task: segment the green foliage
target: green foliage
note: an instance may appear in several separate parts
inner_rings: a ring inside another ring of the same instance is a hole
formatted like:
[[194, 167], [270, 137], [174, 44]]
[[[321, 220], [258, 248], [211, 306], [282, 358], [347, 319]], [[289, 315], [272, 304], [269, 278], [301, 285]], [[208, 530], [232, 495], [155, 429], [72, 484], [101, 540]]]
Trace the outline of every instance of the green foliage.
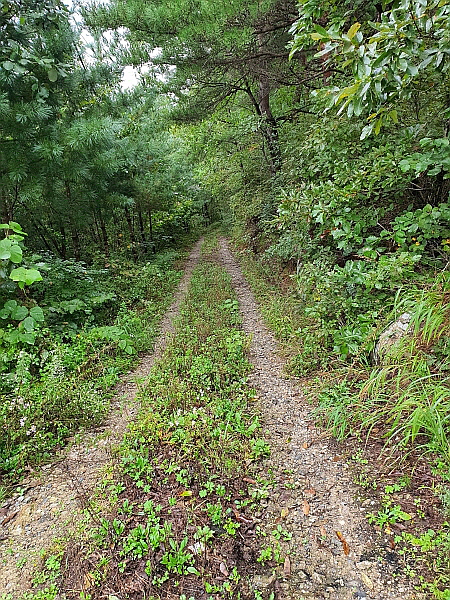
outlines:
[[[170, 300], [170, 294], [179, 278], [179, 273], [172, 266], [177, 254], [173, 252], [155, 258], [154, 262], [138, 268], [126, 265], [112, 269], [95, 269], [74, 261], [63, 261], [47, 256], [42, 283], [36, 284], [41, 306], [24, 307], [14, 300], [7, 301], [0, 313], [0, 318], [12, 323], [10, 330], [6, 329], [1, 339], [2, 400], [0, 410], [1, 433], [0, 438], [0, 471], [5, 482], [18, 480], [26, 465], [37, 464], [50, 458], [54, 448], [63, 446], [67, 438], [81, 428], [100, 422], [108, 407], [108, 397], [120, 374], [128, 370], [137, 351], [149, 350], [157, 331], [156, 324], [164, 308]], [[145, 291], [145, 302], [137, 305], [136, 298], [141, 298]], [[144, 285], [141, 280], [143, 270], [146, 276]], [[81, 297], [69, 299], [74, 293]]]
[[[438, 0], [401, 0], [382, 13], [380, 22], [354, 23], [346, 30], [344, 14], [326, 29], [318, 24], [313, 2], [300, 7], [301, 17], [297, 24], [291, 53], [311, 45], [311, 39], [320, 43], [321, 50], [314, 57], [334, 64], [349, 73], [351, 78], [348, 85], [327, 87], [320, 92], [333, 106], [340, 106], [338, 114], [346, 109], [349, 117], [367, 114], [369, 123], [362, 129], [361, 140], [372, 133], [379, 134], [382, 127], [387, 124], [397, 124], [399, 120], [398, 110], [400, 101], [411, 98], [414, 93], [414, 84], [419, 79], [422, 86], [444, 86], [448, 84], [448, 50], [450, 46], [449, 29], [450, 10], [446, 2]], [[445, 110], [449, 108], [443, 98]]]
[[[155, 366], [141, 388], [142, 412], [130, 427], [119, 450], [121, 465], [114, 487], [121, 490], [117, 501], [118, 515], [133, 513], [132, 520], [116, 516], [114, 502], [111, 515], [98, 517], [94, 538], [98, 546], [96, 551], [109, 557], [112, 549], [119, 573], [130, 576], [145, 562], [145, 571], [148, 576], [148, 592], [156, 596], [173, 589], [186, 577], [209, 590], [223, 591], [228, 597], [239, 590], [240, 568], [238, 562], [225, 580], [216, 578], [215, 569], [210, 573], [209, 558], [224, 544], [239, 545], [238, 531], [259, 496], [259, 490], [248, 490], [241, 477], [248, 473], [248, 459], [257, 460], [270, 452], [267, 443], [256, 435], [261, 426], [250, 404], [253, 393], [247, 382], [249, 367], [247, 356], [248, 342], [241, 329], [241, 321], [230, 279], [222, 268], [209, 261], [195, 268], [176, 326], [176, 334], [169, 342], [160, 361]], [[280, 528], [279, 536], [288, 539], [289, 534]], [[132, 509], [128, 500], [129, 493], [135, 498]], [[112, 568], [107, 576], [114, 576]]]
[[396, 314], [407, 311], [411, 314], [409, 333], [381, 355], [382, 365], [369, 369], [367, 380], [351, 385], [345, 381], [323, 389], [319, 395], [318, 414], [323, 423], [332, 428], [335, 435], [340, 439], [355, 433], [359, 434], [376, 426], [382, 429], [386, 438], [405, 449], [419, 446], [423, 453], [437, 453], [448, 465], [450, 461], [449, 397], [448, 357], [450, 352], [448, 341], [448, 280], [444, 279], [429, 289], [407, 293], [403, 291], [402, 300], [397, 303]]
[[393, 238], [400, 248], [415, 253], [422, 253], [430, 242], [435, 241], [442, 246], [443, 252], [450, 252], [450, 204], [446, 203], [442, 203], [434, 207], [428, 204], [421, 209], [406, 212], [396, 218], [393, 223]]

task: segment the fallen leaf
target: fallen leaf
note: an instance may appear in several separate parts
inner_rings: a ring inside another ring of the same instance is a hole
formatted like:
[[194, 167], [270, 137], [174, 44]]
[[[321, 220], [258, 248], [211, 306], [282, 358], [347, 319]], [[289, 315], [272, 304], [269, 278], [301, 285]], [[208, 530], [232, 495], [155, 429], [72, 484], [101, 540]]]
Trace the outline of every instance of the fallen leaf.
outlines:
[[311, 488], [304, 491], [305, 495], [309, 497], [310, 498], [312, 498], [316, 493], [315, 489]]
[[179, 493], [180, 496], [183, 497], [191, 497], [193, 494], [193, 492], [189, 490], [184, 490], [184, 491]]
[[233, 512], [237, 521], [242, 522], [248, 524], [252, 523], [254, 521], [251, 519], [249, 519], [243, 516], [234, 508], [233, 507]]
[[302, 445], [302, 446], [303, 449], [307, 449], [309, 446], [310, 445], [306, 442], [305, 441]]
[[96, 580], [92, 573], [89, 572], [85, 575], [84, 580], [84, 587], [85, 589], [89, 589], [93, 587], [96, 583]]
[[229, 573], [227, 569], [225, 564], [222, 562], [219, 567], [222, 574], [226, 577], [230, 576], [229, 575]]
[[257, 482], [255, 480], [248, 477], [244, 477], [243, 480], [245, 482], [252, 484], [256, 484]]
[[306, 516], [310, 514], [310, 506], [307, 500], [303, 500], [303, 511]]
[[333, 462], [337, 462], [341, 460], [342, 458], [342, 456], [339, 456], [337, 455], [333, 457]]
[[370, 578], [364, 573], [361, 573], [361, 578], [365, 586], [371, 590], [373, 589], [374, 585]]
[[289, 514], [289, 509], [287, 508], [283, 508], [281, 511], [281, 517], [284, 518]]
[[204, 552], [206, 549], [205, 545], [201, 542], [196, 542], [190, 546], [188, 546], [188, 548], [193, 554], [198, 555]]
[[291, 563], [289, 557], [290, 556], [286, 556], [284, 563], [283, 571], [285, 576], [289, 576], [291, 573]]
[[343, 549], [345, 555], [348, 556], [350, 552], [350, 548], [349, 545], [345, 539], [343, 535], [340, 531], [336, 531], [336, 534], [339, 540], [341, 541]]
[[12, 513], [3, 520], [2, 525], [5, 525], [11, 521], [18, 515], [19, 511], [16, 511]]

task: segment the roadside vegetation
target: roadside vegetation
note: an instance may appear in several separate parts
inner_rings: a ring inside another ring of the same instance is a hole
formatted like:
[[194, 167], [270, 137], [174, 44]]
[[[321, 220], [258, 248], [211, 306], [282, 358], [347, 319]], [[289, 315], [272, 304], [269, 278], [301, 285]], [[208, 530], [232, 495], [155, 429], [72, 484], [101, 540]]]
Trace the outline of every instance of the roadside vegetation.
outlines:
[[43, 462], [51, 460], [56, 450], [62, 448], [73, 433], [100, 423], [108, 412], [109, 402], [115, 384], [136, 362], [140, 353], [150, 351], [157, 332], [158, 320], [170, 301], [172, 292], [180, 277], [180, 271], [176, 264], [180, 257], [179, 251], [169, 250], [154, 256], [152, 260], [138, 265], [121, 257], [93, 265], [73, 260], [63, 260], [49, 254], [21, 256], [26, 234], [17, 223], [10, 223], [5, 230], [6, 236], [2, 241], [4, 273], [16, 274], [21, 277], [17, 283], [11, 277], [3, 279], [0, 286], [1, 326], [0, 348], [1, 352], [0, 455], [0, 471], [3, 495], [27, 473]]
[[[381, 514], [369, 517], [377, 528], [393, 530], [391, 543], [409, 556], [423, 557], [429, 568], [420, 584], [437, 599], [449, 598], [448, 534], [450, 461], [450, 321], [449, 316], [450, 198], [449, 82], [450, 64], [450, 3], [446, 0], [345, 1], [324, 0], [236, 0], [230, 3], [178, 1], [124, 0], [92, 2], [75, 15], [59, 0], [11, 0], [0, 2], [0, 205], [2, 238], [0, 242], [0, 420], [0, 474], [6, 487], [70, 436], [76, 429], [99, 420], [104, 413], [104, 396], [140, 350], [148, 347], [154, 317], [176, 279], [171, 256], [152, 254], [180, 244], [182, 237], [212, 221], [220, 221], [232, 235], [269, 322], [283, 342], [291, 374], [309, 381], [318, 421], [354, 447], [364, 491], [378, 494]], [[408, 321], [404, 337], [380, 352], [376, 345], [382, 333], [403, 314]], [[392, 492], [371, 479], [371, 462], [400, 477], [385, 483], [402, 488]], [[121, 79], [124, 67], [135, 66], [136, 86], [124, 91]], [[81, 33], [84, 26], [93, 34], [87, 62]], [[406, 494], [434, 511], [407, 506]], [[403, 495], [404, 507], [392, 494]]]

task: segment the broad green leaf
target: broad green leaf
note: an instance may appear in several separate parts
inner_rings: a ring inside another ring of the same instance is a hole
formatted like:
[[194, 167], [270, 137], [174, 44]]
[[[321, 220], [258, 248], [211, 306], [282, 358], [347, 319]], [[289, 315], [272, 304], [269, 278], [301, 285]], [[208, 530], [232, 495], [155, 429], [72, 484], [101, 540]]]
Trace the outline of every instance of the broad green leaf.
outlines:
[[391, 57], [391, 51], [383, 51], [374, 62], [372, 66], [373, 68], [377, 68], [377, 67], [382, 65], [385, 61]]
[[36, 334], [33, 332], [27, 332], [25, 333], [18, 333], [18, 340], [33, 345], [36, 339]]
[[314, 24], [314, 27], [317, 33], [321, 34], [323, 38], [330, 38], [330, 35], [328, 31], [321, 26], [317, 24]]
[[21, 225], [16, 222], [11, 221], [7, 226], [10, 229], [16, 233], [18, 233], [22, 235], [27, 235], [23, 230], [21, 226]]
[[18, 304], [16, 300], [10, 300], [5, 303], [4, 308], [8, 310], [10, 314], [18, 305]]
[[10, 256], [10, 261], [16, 264], [19, 264], [22, 260], [23, 254], [22, 256], [22, 251], [21, 247], [16, 244], [11, 245]]
[[28, 316], [29, 312], [27, 308], [25, 306], [19, 305], [11, 312], [11, 318], [15, 320], [19, 320], [20, 321], [24, 319]]
[[336, 104], [338, 103], [344, 98], [353, 96], [358, 89], [360, 85], [359, 82], [356, 83], [350, 86], [348, 86], [342, 89], [340, 93], [337, 97], [335, 102]]
[[19, 340], [19, 332], [16, 328], [15, 330], [7, 332], [4, 336], [5, 341], [9, 343], [14, 344], [18, 342]]
[[30, 315], [35, 321], [40, 322], [44, 321], [44, 314], [42, 308], [38, 306], [36, 306], [30, 309]]
[[22, 250], [20, 246], [15, 242], [9, 238], [5, 238], [0, 241], [0, 259], [5, 260], [10, 260], [16, 264], [21, 262], [22, 258]]
[[27, 269], [23, 267], [20, 267], [13, 270], [10, 275], [10, 279], [14, 281], [18, 282], [19, 286], [22, 290], [25, 285], [30, 285], [37, 281], [41, 281], [42, 277], [38, 270], [34, 269]]
[[26, 331], [29, 332], [33, 331], [35, 327], [36, 323], [36, 322], [32, 317], [28, 316], [23, 320], [22, 324], [21, 324]]
[[0, 240], [0, 258], [1, 260], [5, 260], [10, 259], [12, 242], [7, 238]]
[[48, 71], [48, 78], [50, 82], [56, 82], [58, 78], [58, 72], [56, 68], [53, 68]]
[[10, 62], [12, 61], [7, 60], [2, 63], [3, 68], [8, 71], [9, 71], [13, 70], [14, 66], [14, 63]]
[[383, 120], [381, 116], [377, 119], [377, 120], [375, 124], [374, 131], [375, 135], [378, 135], [380, 132], [383, 122]]
[[395, 110], [390, 111], [389, 115], [393, 122], [397, 124], [398, 122], [398, 115], [397, 110], [393, 109]]

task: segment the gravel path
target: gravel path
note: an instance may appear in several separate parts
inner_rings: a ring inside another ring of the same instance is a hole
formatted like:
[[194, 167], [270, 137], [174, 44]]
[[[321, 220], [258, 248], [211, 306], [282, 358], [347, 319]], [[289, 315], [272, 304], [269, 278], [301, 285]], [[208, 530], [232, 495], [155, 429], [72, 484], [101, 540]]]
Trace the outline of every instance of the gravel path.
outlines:
[[125, 381], [119, 384], [112, 402], [110, 415], [101, 427], [86, 433], [53, 463], [43, 467], [40, 473], [25, 480], [20, 487], [21, 493], [12, 497], [0, 507], [0, 593], [10, 593], [15, 600], [23, 591], [30, 589], [33, 569], [39, 564], [41, 553], [50, 547], [55, 537], [66, 538], [79, 520], [79, 510], [89, 496], [100, 476], [100, 471], [110, 463], [112, 447], [120, 441], [128, 424], [137, 413], [138, 405], [135, 398], [138, 388], [137, 382], [148, 374], [151, 368], [161, 355], [169, 337], [174, 331], [173, 322], [186, 291], [193, 269], [199, 260], [202, 240], [198, 240], [185, 264], [184, 274], [175, 294], [173, 303], [166, 312], [160, 324], [160, 332], [153, 353], [144, 357], [135, 371], [130, 374]]
[[290, 560], [284, 566], [284, 574], [289, 574], [280, 582], [273, 577], [261, 578], [254, 585], [273, 590], [278, 600], [348, 600], [358, 598], [382, 600], [411, 600], [418, 597], [401, 577], [394, 574], [396, 558], [383, 538], [368, 525], [365, 514], [371, 510], [355, 501], [358, 491], [345, 464], [339, 455], [339, 447], [313, 426], [309, 406], [302, 397], [302, 391], [297, 382], [282, 376], [283, 364], [277, 353], [276, 340], [263, 324], [256, 302], [238, 264], [222, 237], [220, 241], [220, 259], [231, 276], [236, 290], [243, 318], [244, 331], [252, 336], [250, 359], [254, 367], [251, 383], [257, 391], [265, 436], [272, 449], [272, 454], [266, 466], [272, 469], [276, 483], [275, 490], [268, 500], [264, 520], [268, 529], [275, 529], [279, 523], [294, 534], [290, 543]]

